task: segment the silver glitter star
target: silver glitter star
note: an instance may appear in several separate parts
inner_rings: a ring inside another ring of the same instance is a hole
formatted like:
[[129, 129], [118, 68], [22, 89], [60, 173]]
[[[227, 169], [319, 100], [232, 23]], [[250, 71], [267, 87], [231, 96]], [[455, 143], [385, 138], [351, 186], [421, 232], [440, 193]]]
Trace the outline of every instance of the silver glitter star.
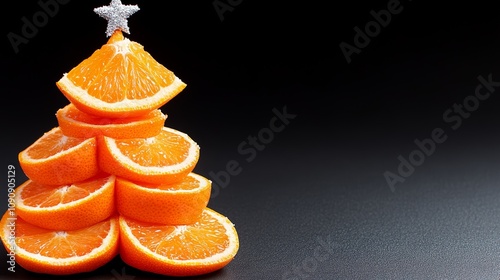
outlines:
[[109, 6], [105, 6], [94, 9], [94, 12], [104, 19], [108, 20], [108, 23], [106, 33], [107, 37], [110, 37], [114, 32], [114, 31], [119, 29], [127, 33], [131, 33], [129, 31], [128, 22], [127, 18], [139, 10], [139, 7], [136, 5], [123, 5], [120, 0], [112, 0]]

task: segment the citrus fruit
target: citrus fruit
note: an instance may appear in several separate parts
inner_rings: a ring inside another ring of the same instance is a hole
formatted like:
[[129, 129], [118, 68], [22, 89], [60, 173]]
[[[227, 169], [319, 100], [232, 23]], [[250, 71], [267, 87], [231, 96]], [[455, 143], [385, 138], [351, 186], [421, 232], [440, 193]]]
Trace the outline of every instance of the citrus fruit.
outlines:
[[15, 251], [15, 262], [25, 269], [32, 272], [56, 275], [66, 275], [92, 271], [107, 263], [118, 254], [118, 241], [119, 233], [118, 220], [115, 216], [88, 227], [71, 231], [57, 231], [40, 228], [25, 221], [20, 217], [10, 216], [11, 211], [7, 210], [0, 222], [0, 236], [7, 252]]
[[115, 212], [114, 203], [114, 194], [115, 176], [112, 175], [107, 177], [95, 179], [69, 185], [55, 186], [42, 185], [29, 180], [16, 189], [16, 210], [18, 215], [31, 224], [44, 228], [56, 230], [73, 230], [83, 228], [109, 218]]
[[211, 185], [211, 181], [195, 173], [190, 173], [178, 183], [170, 184], [160, 184], [134, 183], [125, 179], [117, 178], [115, 195], [117, 208], [120, 214], [133, 219], [146, 222], [159, 223], [172, 225], [191, 224], [199, 220], [203, 211], [207, 205], [210, 197]]
[[105, 172], [133, 181], [144, 182], [156, 184], [171, 184], [180, 181], [194, 169], [199, 157], [199, 146], [186, 134], [171, 128], [164, 127], [160, 133], [156, 136], [148, 138], [116, 139], [108, 137], [98, 137], [98, 159], [100, 168]]
[[40, 184], [53, 185], [62, 185], [85, 180], [98, 174], [99, 170], [97, 162], [96, 138], [77, 138], [65, 136], [62, 132], [59, 127], [55, 127], [37, 140], [31, 145], [20, 153], [18, 157], [22, 169], [28, 178]]
[[145, 138], [155, 136], [160, 133], [164, 125], [166, 117], [159, 109], [152, 111], [141, 117], [119, 118], [106, 118], [93, 116], [78, 110], [73, 104], [69, 104], [63, 108], [58, 110], [56, 114], [59, 126], [64, 135], [73, 137], [86, 138], [102, 135], [118, 139], [127, 138]]
[[224, 216], [206, 207], [201, 218], [196, 224], [175, 226], [141, 222], [127, 218], [121, 215], [119, 219], [120, 227], [120, 255], [123, 261], [131, 266], [141, 270], [171, 276], [191, 276], [209, 273], [220, 269], [227, 265], [235, 256], [239, 248], [238, 236], [233, 224]]
[[94, 115], [104, 117], [127, 117], [143, 115], [152, 110], [157, 109], [166, 103], [184, 89], [186, 85], [169, 70], [159, 63], [139, 44], [123, 37], [122, 31], [116, 31], [110, 38], [107, 43], [61, 78], [56, 84], [69, 101], [82, 111]]

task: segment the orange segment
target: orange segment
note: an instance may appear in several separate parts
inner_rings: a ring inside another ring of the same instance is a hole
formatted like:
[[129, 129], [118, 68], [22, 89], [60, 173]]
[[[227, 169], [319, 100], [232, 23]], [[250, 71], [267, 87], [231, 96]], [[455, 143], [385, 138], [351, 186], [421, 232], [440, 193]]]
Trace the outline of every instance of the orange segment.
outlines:
[[89, 114], [105, 117], [127, 117], [143, 115], [162, 106], [184, 89], [186, 85], [169, 70], [155, 60], [149, 53], [145, 51], [142, 45], [124, 38], [122, 33], [118, 30], [102, 48], [96, 51], [88, 58], [62, 77], [56, 84], [62, 92], [78, 109]]
[[31, 145], [19, 154], [19, 161], [22, 169], [28, 178], [40, 184], [51, 185], [63, 185], [81, 181], [88, 179], [98, 174], [96, 139], [91, 137], [87, 139], [70, 137], [64, 135], [58, 126], [46, 133]]
[[[20, 217], [10, 216], [10, 211], [7, 211], [4, 215], [0, 222], [0, 237], [7, 251], [10, 252], [15, 249], [16, 263], [27, 270], [32, 272], [57, 275], [66, 275], [92, 271], [102, 266], [108, 262], [118, 254], [118, 240], [119, 234], [118, 219], [114, 217], [82, 229], [71, 231], [56, 231], [45, 229], [29, 224]], [[10, 227], [15, 227], [15, 233], [11, 234]]]
[[208, 179], [194, 173], [190, 173], [180, 182], [173, 184], [160, 184], [134, 183], [124, 179], [117, 178], [116, 185], [116, 202], [117, 208], [121, 215], [144, 222], [159, 223], [172, 225], [189, 224], [195, 223], [199, 220], [204, 209], [207, 205], [210, 197], [211, 183]]
[[55, 187], [53, 186], [41, 185], [35, 182], [29, 180], [16, 189], [16, 210], [18, 215], [31, 224], [44, 228], [56, 230], [73, 230], [83, 228], [104, 220], [110, 217], [114, 212], [114, 195], [115, 175], [77, 183]]
[[65, 135], [73, 137], [86, 138], [102, 135], [117, 139], [130, 138], [146, 138], [154, 136], [160, 133], [164, 125], [166, 117], [160, 110], [154, 110], [141, 117], [121, 118], [108, 118], [98, 117], [84, 113], [76, 108], [72, 103], [58, 110], [56, 114], [59, 126], [62, 131]]
[[187, 135], [171, 128], [164, 127], [161, 133], [154, 137], [146, 138], [122, 139], [115, 139], [108, 137], [98, 137], [98, 143], [99, 165], [102, 170], [108, 173], [133, 181], [150, 183], [155, 184], [171, 184], [180, 181], [194, 169], [199, 157], [199, 146]]
[[124, 262], [138, 269], [159, 274], [174, 276], [191, 276], [209, 273], [220, 269], [227, 265], [235, 256], [239, 248], [238, 236], [233, 224], [224, 216], [206, 207], [201, 218], [197, 223], [190, 225], [173, 226], [141, 222], [120, 216], [120, 255]]

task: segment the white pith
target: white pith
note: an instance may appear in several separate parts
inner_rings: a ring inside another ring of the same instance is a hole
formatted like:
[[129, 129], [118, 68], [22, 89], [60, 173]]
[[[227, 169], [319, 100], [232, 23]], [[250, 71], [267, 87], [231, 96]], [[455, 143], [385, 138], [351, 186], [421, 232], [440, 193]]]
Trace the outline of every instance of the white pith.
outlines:
[[[165, 190], [148, 188], [148, 192], [152, 193], [163, 194], [171, 193], [172, 194], [184, 194], [197, 193], [204, 189], [208, 187], [211, 182], [210, 180], [206, 179], [199, 175], [191, 172], [191, 173], [187, 175], [192, 177], [200, 183], [198, 187], [193, 189], [187, 190]], [[137, 188], [142, 188], [141, 186], [134, 184], [133, 183], [132, 187]]]
[[[44, 256], [40, 254], [36, 254], [29, 252], [22, 248], [16, 245], [16, 254], [22, 256], [26, 259], [34, 260], [38, 263], [43, 263], [52, 266], [65, 266], [81, 262], [85, 260], [92, 260], [96, 257], [105, 253], [108, 249], [108, 248], [113, 246], [111, 242], [115, 234], [118, 229], [117, 219], [110, 219], [110, 227], [108, 233], [104, 239], [102, 240], [102, 244], [98, 247], [95, 248], [87, 254], [83, 256], [76, 256], [65, 258], [55, 258]], [[6, 226], [4, 229], [4, 236], [8, 236], [10, 234]], [[61, 232], [55, 233], [55, 234], [60, 236], [63, 235]]]
[[129, 158], [125, 156], [121, 156], [117, 159], [115, 155], [121, 155], [122, 154], [116, 144], [115, 140], [109, 137], [104, 137], [107, 147], [113, 156], [114, 154], [117, 161], [118, 159], [122, 165], [127, 167], [128, 169], [146, 171], [150, 174], [158, 174], [173, 173], [181, 171], [187, 168], [191, 163], [195, 161], [198, 156], [199, 150], [199, 146], [186, 134], [176, 130], [167, 127], [163, 127], [163, 130], [175, 134], [180, 135], [191, 144], [188, 151], [188, 157], [183, 161], [177, 164], [161, 167], [149, 166], [145, 167], [133, 161]]
[[115, 111], [119, 111], [121, 110], [126, 111], [130, 108], [139, 108], [143, 107], [146, 108], [153, 104], [161, 104], [166, 99], [172, 98], [179, 92], [177, 88], [183, 88], [185, 85], [176, 75], [173, 82], [169, 85], [162, 88], [153, 96], [141, 99], [125, 99], [121, 101], [113, 103], [109, 103], [88, 94], [87, 90], [85, 90], [76, 85], [67, 77], [67, 73], [65, 73], [59, 82], [67, 88], [67, 91], [71, 92], [71, 96], [75, 99], [89, 107], [94, 108], [98, 110], [111, 109]]
[[73, 207], [77, 205], [82, 204], [94, 198], [103, 194], [111, 185], [115, 181], [115, 176], [111, 175], [108, 180], [104, 184], [104, 185], [89, 195], [81, 199], [62, 204], [52, 206], [48, 207], [36, 207], [24, 205], [22, 197], [22, 192], [26, 186], [20, 186], [18, 190], [17, 189], [18, 194], [17, 199], [17, 208], [28, 209], [32, 212], [34, 211], [39, 212], [45, 212], [57, 210], [63, 207], [66, 208]]
[[[135, 248], [145, 254], [150, 255], [154, 255], [155, 258], [164, 263], [177, 264], [187, 266], [191, 265], [196, 266], [201, 262], [206, 263], [218, 263], [224, 261], [233, 254], [233, 252], [238, 245], [238, 237], [233, 224], [229, 220], [228, 218], [223, 216], [208, 208], [207, 207], [204, 211], [217, 220], [223, 225], [229, 240], [229, 246], [222, 252], [218, 253], [206, 258], [185, 260], [174, 260], [158, 254], [156, 254], [146, 247], [141, 244], [137, 238], [133, 235], [132, 231], [124, 218], [120, 218], [120, 223], [122, 223], [121, 229], [124, 230], [123, 234], [133, 243]], [[186, 226], [176, 226], [180, 228], [173, 231], [170, 235], [175, 234], [182, 234]]]
[[[83, 141], [77, 145], [63, 151], [57, 153], [53, 155], [46, 158], [38, 159], [31, 158], [26, 152], [21, 152], [20, 155], [25, 161], [31, 161], [29, 162], [35, 161], [41, 163], [52, 160], [55, 157], [61, 157], [67, 154], [71, 154], [74, 150], [78, 149], [82, 146], [87, 144], [88, 142], [95, 141], [95, 139], [94, 138], [90, 138]], [[44, 140], [45, 139], [42, 139], [44, 136], [57, 133], [60, 129], [59, 127], [56, 127], [51, 130], [47, 132], [30, 146], [25, 150], [29, 150], [29, 148], [35, 146], [40, 142]], [[63, 139], [66, 137], [68, 136], [64, 136], [63, 135]]]

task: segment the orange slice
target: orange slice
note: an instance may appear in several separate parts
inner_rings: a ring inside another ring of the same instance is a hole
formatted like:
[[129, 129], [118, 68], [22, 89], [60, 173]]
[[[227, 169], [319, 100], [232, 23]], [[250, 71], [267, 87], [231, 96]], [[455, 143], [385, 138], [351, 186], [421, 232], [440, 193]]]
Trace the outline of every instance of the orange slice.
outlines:
[[51, 185], [63, 185], [81, 181], [88, 179], [98, 174], [99, 170], [97, 162], [97, 157], [96, 138], [90, 138], [87, 139], [70, 137], [64, 135], [58, 126], [47, 132], [30, 146], [21, 152], [18, 157], [22, 169], [28, 178], [40, 184]]
[[160, 133], [164, 125], [166, 117], [160, 110], [154, 110], [141, 117], [121, 118], [108, 118], [98, 117], [84, 113], [76, 108], [72, 103], [58, 110], [56, 115], [58, 122], [60, 128], [65, 135], [72, 137], [87, 138], [102, 135], [118, 139], [129, 138], [146, 138], [154, 136]]
[[194, 169], [199, 157], [199, 146], [187, 135], [171, 128], [164, 127], [161, 133], [154, 137], [146, 138], [120, 139], [115, 139], [108, 137], [98, 137], [98, 143], [99, 165], [102, 170], [108, 173], [133, 181], [157, 184], [170, 184], [178, 182], [186, 176]]
[[73, 230], [83, 228], [104, 220], [110, 217], [114, 212], [114, 194], [115, 176], [110, 176], [73, 184], [54, 187], [54, 186], [41, 185], [35, 182], [29, 180], [16, 189], [16, 210], [18, 215], [31, 224], [44, 228], [56, 230]]
[[227, 265], [235, 256], [239, 248], [238, 236], [233, 224], [226, 217], [206, 207], [201, 218], [197, 223], [190, 225], [173, 226], [140, 222], [120, 216], [120, 255], [124, 262], [135, 268], [154, 273], [172, 276], [191, 276], [209, 273], [220, 269]]
[[127, 117], [143, 115], [162, 106], [184, 89], [186, 85], [169, 70], [159, 63], [139, 44], [123, 37], [122, 31], [116, 31], [106, 44], [62, 77], [56, 84], [61, 91], [77, 108], [86, 113], [103, 117]]
[[71, 231], [55, 231], [41, 228], [28, 223], [18, 216], [10, 216], [11, 211], [7, 210], [0, 222], [0, 237], [8, 253], [15, 252], [15, 262], [27, 270], [32, 272], [57, 275], [66, 275], [92, 271], [106, 264], [118, 254], [118, 240], [119, 234], [118, 219], [114, 217], [82, 229]]
[[203, 211], [207, 205], [210, 197], [211, 186], [211, 182], [207, 179], [197, 174], [190, 173], [180, 182], [173, 184], [166, 184], [154, 185], [145, 183], [137, 184], [121, 178], [117, 178], [116, 183], [116, 202], [117, 208], [120, 214], [133, 219], [145, 222], [168, 224], [170, 225], [191, 224], [197, 222], [201, 217]]

